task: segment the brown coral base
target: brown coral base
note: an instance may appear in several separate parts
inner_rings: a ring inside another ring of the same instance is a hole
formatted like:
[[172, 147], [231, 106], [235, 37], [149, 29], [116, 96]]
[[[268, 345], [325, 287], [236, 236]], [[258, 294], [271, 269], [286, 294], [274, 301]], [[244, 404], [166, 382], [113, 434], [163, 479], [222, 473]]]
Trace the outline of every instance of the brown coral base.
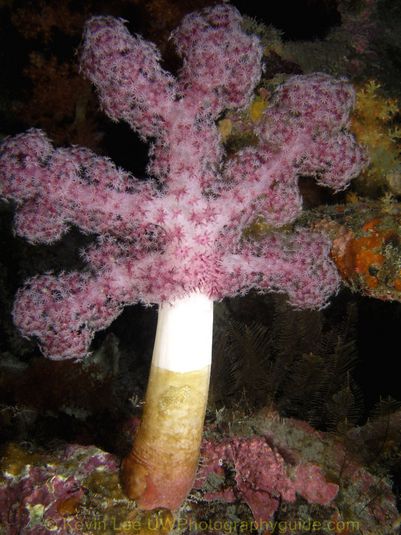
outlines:
[[135, 500], [141, 508], [149, 510], [162, 507], [172, 510], [178, 509], [192, 487], [197, 467], [209, 386], [210, 366], [198, 370], [182, 373], [170, 371], [153, 365], [151, 372], [145, 402], [143, 418], [136, 434], [132, 451], [123, 461], [121, 473], [122, 485], [127, 496]]

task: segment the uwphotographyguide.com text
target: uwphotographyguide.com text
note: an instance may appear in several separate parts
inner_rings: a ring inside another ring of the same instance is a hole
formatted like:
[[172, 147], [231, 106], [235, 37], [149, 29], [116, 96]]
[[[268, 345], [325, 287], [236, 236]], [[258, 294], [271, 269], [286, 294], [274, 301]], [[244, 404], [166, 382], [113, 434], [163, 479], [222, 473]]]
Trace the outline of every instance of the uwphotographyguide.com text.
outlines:
[[92, 533], [108, 531], [123, 534], [137, 534], [146, 527], [147, 533], [167, 533], [173, 530], [179, 533], [183, 532], [197, 534], [222, 534], [239, 533], [254, 534], [263, 533], [267, 535], [309, 533], [346, 534], [357, 533], [360, 529], [360, 523], [356, 521], [327, 520], [323, 521], [310, 519], [306, 520], [266, 521], [245, 521], [228, 519], [224, 520], [208, 520], [202, 521], [183, 518], [175, 520], [171, 518], [162, 519], [158, 518], [139, 519], [122, 521], [113, 516], [103, 516], [105, 517], [86, 518], [81, 520], [75, 519], [64, 519], [64, 529], [87, 531]]

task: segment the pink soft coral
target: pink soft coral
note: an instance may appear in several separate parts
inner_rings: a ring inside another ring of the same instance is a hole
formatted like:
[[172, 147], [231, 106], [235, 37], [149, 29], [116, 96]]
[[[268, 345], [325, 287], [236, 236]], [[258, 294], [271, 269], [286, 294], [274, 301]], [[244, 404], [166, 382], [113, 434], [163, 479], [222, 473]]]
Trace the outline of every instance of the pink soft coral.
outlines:
[[314, 174], [319, 182], [337, 190], [345, 187], [365, 164], [365, 156], [346, 129], [354, 94], [347, 82], [323, 74], [293, 77], [278, 88], [259, 126], [260, 145], [243, 149], [227, 162], [216, 122], [223, 109], [246, 106], [260, 77], [262, 52], [258, 39], [241, 31], [241, 16], [234, 7], [225, 4], [187, 16], [172, 36], [184, 64], [177, 79], [162, 69], [156, 47], [139, 37], [131, 36], [120, 19], [94, 16], [87, 24], [81, 59], [82, 72], [96, 85], [104, 111], [114, 120], [124, 119], [144, 138], [152, 138], [151, 159], [148, 169], [153, 178], [143, 181], [118, 168], [108, 159], [78, 147], [55, 149], [42, 131], [35, 130], [4, 140], [1, 151], [1, 196], [17, 202], [16, 232], [34, 243], [53, 243], [74, 224], [85, 232], [98, 234], [98, 242], [83, 253], [90, 271], [84, 274], [46, 275], [29, 280], [17, 296], [13, 318], [24, 335], [39, 337], [44, 354], [52, 358], [84, 357], [95, 331], [110, 325], [126, 304], [170, 302], [197, 290], [216, 300], [251, 290], [288, 292], [291, 303], [299, 307], [322, 307], [337, 287], [338, 276], [328, 256], [329, 243], [321, 233], [298, 230], [293, 234], [274, 232], [257, 244], [243, 238], [243, 230], [256, 215], [262, 215], [273, 229], [294, 221], [303, 207], [297, 183], [300, 174]]

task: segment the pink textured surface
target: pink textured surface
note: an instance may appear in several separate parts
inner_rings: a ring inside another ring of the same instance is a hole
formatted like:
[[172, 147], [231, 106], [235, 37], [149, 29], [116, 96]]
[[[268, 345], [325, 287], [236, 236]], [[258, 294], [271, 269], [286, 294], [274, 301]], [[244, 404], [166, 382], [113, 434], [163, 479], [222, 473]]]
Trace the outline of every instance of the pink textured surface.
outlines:
[[91, 446], [68, 445], [62, 449], [47, 453], [47, 457], [43, 456], [42, 462], [51, 458], [51, 462], [39, 464], [33, 459], [32, 464], [28, 464], [16, 475], [5, 472], [0, 480], [0, 524], [5, 535], [48, 535], [52, 534], [62, 535], [73, 532], [77, 534], [88, 533], [85, 528], [72, 531], [73, 527], [69, 525], [70, 517], [63, 515], [61, 508], [63, 503], [68, 500], [76, 500], [77, 504], [83, 500], [88, 491], [83, 482], [98, 470], [103, 475], [116, 473], [118, 469], [118, 460], [110, 454]]
[[[177, 79], [162, 69], [154, 45], [129, 34], [122, 20], [96, 16], [87, 23], [81, 57], [82, 72], [96, 85], [104, 111], [114, 120], [124, 119], [145, 138], [152, 137], [148, 180], [140, 180], [114, 165], [110, 160], [78, 147], [55, 149], [42, 131], [33, 130], [5, 140], [0, 153], [0, 196], [17, 203], [16, 233], [35, 243], [51, 243], [59, 239], [72, 224], [98, 236], [96, 244], [82, 253], [91, 270], [84, 274], [45, 275], [29, 280], [16, 297], [14, 320], [24, 335], [38, 337], [44, 354], [55, 359], [85, 356], [95, 331], [107, 327], [127, 304], [171, 301], [194, 291], [202, 291], [214, 299], [243, 294], [250, 290], [287, 292], [290, 301], [299, 308], [324, 306], [338, 284], [337, 272], [328, 257], [330, 245], [325, 235], [300, 229], [290, 234], [273, 231], [297, 218], [303, 207], [297, 179], [302, 174], [314, 175], [319, 182], [336, 190], [343, 189], [367, 162], [364, 153], [346, 129], [354, 97], [352, 88], [344, 81], [322, 74], [292, 77], [279, 87], [258, 128], [259, 146], [243, 148], [227, 161], [216, 122], [223, 109], [246, 106], [260, 77], [262, 50], [257, 38], [241, 32], [241, 16], [233, 6], [221, 5], [187, 16], [172, 36], [184, 63]], [[259, 214], [272, 226], [272, 233], [257, 243], [243, 239], [243, 230]]]
[[207, 500], [221, 500], [229, 503], [241, 499], [247, 503], [256, 521], [269, 521], [280, 506], [281, 501], [295, 502], [297, 492], [310, 503], [327, 505], [335, 499], [339, 489], [338, 485], [328, 482], [324, 476], [320, 467], [314, 464], [300, 462], [295, 467], [285, 461], [281, 454], [270, 446], [265, 437], [258, 436], [251, 438], [234, 438], [218, 443], [205, 440], [202, 450], [203, 461], [194, 486], [199, 488], [204, 485], [209, 475], [213, 473], [224, 479], [227, 468], [234, 469], [236, 486], [232, 488], [225, 488], [224, 482], [221, 489], [206, 493], [203, 497]]
[[310, 463], [306, 463], [298, 466], [296, 471], [296, 475], [294, 485], [296, 492], [303, 496], [309, 503], [317, 503], [322, 505], [326, 505], [333, 501], [338, 492], [338, 485], [326, 481], [319, 467]]

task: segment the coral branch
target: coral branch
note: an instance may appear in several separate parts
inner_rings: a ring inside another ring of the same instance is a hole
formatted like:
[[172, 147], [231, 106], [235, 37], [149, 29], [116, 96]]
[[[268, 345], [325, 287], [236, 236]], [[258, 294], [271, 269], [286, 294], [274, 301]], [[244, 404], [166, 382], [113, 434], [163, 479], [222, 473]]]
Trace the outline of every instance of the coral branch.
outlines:
[[106, 113], [114, 120], [124, 119], [137, 131], [145, 137], [154, 136], [163, 128], [163, 121], [175, 95], [175, 83], [173, 77], [160, 67], [160, 54], [154, 45], [130, 34], [126, 28], [123, 20], [101, 16], [94, 17], [87, 23], [85, 32], [81, 58], [81, 69], [97, 88], [102, 105]]
[[262, 215], [268, 224], [279, 226], [294, 220], [301, 211], [302, 203], [297, 184], [298, 176], [305, 175], [315, 176], [318, 182], [337, 191], [345, 188], [352, 178], [356, 177], [367, 164], [366, 153], [357, 144], [354, 138], [346, 130], [354, 99], [353, 88], [344, 80], [337, 80], [325, 74], [314, 74], [302, 76], [294, 76], [278, 87], [272, 99], [272, 104], [265, 112], [257, 128], [261, 141], [257, 148], [247, 148], [237, 153], [236, 157], [229, 162], [225, 169], [225, 181], [230, 186], [221, 194], [221, 202], [231, 204], [236, 211], [234, 217], [247, 210], [247, 216], [240, 218], [244, 222], [249, 222], [249, 216]]
[[98, 156], [89, 150], [77, 147], [54, 149], [44, 133], [33, 128], [25, 133], [5, 140], [1, 148], [0, 165], [1, 194], [5, 199], [14, 200], [19, 206], [15, 221], [17, 233], [32, 242], [51, 243], [58, 240], [67, 231], [70, 224], [78, 225], [84, 232], [103, 234], [108, 232], [125, 237], [131, 233], [134, 237], [138, 227], [146, 229], [146, 207], [156, 194], [156, 188], [152, 181], [141, 182], [128, 173], [118, 168], [107, 158]]
[[44, 355], [55, 360], [72, 357], [81, 358], [86, 355], [95, 330], [103, 329], [109, 325], [121, 311], [118, 302], [110, 297], [108, 277], [90, 277], [89, 274], [71, 273], [57, 276], [45, 275], [28, 280], [23, 288], [18, 292], [13, 311], [15, 322], [22, 334], [39, 337], [41, 349]]
[[244, 107], [248, 102], [254, 87], [258, 82], [260, 77], [260, 63], [262, 55], [262, 49], [256, 36], [251, 36], [244, 33], [241, 28], [241, 15], [237, 10], [227, 5], [221, 5], [213, 8], [190, 14], [184, 18], [180, 26], [172, 35], [178, 51], [184, 57], [184, 64], [180, 74], [180, 90], [184, 96], [188, 96], [193, 100], [198, 101], [206, 112], [213, 114], [214, 119], [225, 108]]
[[325, 306], [330, 295], [337, 290], [339, 281], [336, 269], [328, 257], [330, 249], [330, 241], [322, 234], [303, 230], [299, 230], [291, 235], [281, 234], [276, 233], [268, 236], [261, 242], [257, 250], [252, 243], [245, 244], [238, 254], [227, 255], [223, 261], [223, 265], [235, 285], [241, 284], [243, 293], [247, 293], [251, 287], [261, 291], [276, 291], [288, 293], [290, 302], [295, 306], [301, 308], [316, 308]]

